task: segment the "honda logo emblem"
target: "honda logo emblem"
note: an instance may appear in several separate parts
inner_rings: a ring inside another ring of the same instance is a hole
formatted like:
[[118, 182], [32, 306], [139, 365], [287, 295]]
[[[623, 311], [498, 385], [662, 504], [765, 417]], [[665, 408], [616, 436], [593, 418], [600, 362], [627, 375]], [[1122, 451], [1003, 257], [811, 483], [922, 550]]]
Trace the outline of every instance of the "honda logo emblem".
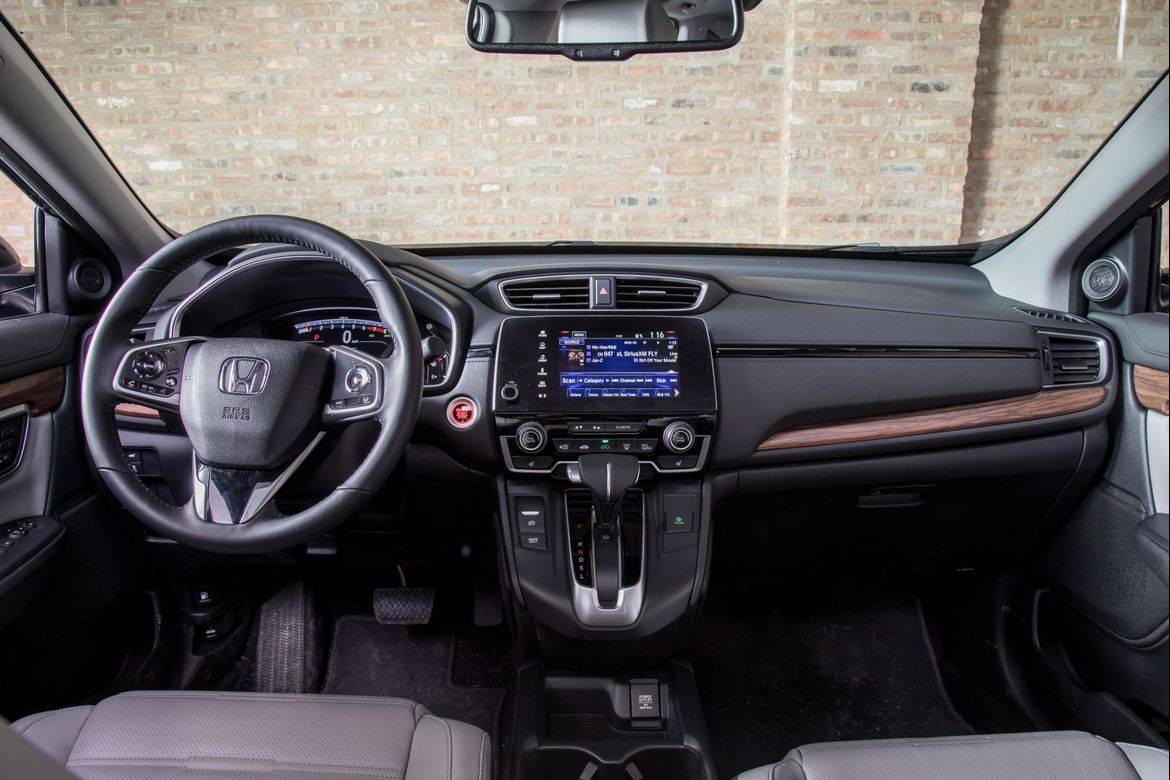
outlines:
[[221, 367], [219, 378], [219, 389], [226, 393], [238, 395], [256, 395], [264, 390], [270, 369], [268, 362], [260, 358], [240, 357], [231, 357], [224, 361]]

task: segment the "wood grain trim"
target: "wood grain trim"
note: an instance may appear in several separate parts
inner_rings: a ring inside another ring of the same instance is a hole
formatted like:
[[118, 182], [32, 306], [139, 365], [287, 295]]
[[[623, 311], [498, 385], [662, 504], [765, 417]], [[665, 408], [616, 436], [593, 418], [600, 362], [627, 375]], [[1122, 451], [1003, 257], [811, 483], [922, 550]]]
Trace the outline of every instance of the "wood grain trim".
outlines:
[[33, 416], [55, 409], [59, 405], [63, 397], [65, 384], [65, 369], [59, 366], [0, 383], [0, 410], [27, 403]]
[[757, 451], [766, 451], [869, 441], [968, 429], [1047, 418], [1086, 410], [1102, 404], [1108, 395], [1104, 387], [1089, 387], [1048, 390], [1029, 395], [973, 404], [955, 406], [795, 428], [771, 435], [757, 446]]
[[128, 417], [146, 419], [160, 419], [160, 413], [155, 409], [143, 405], [132, 403], [125, 402], [116, 404], [115, 409], [116, 414]]
[[1167, 373], [1142, 365], [1133, 365], [1133, 379], [1135, 391], [1139, 401], [1144, 408], [1166, 415], [1170, 412], [1170, 377]]

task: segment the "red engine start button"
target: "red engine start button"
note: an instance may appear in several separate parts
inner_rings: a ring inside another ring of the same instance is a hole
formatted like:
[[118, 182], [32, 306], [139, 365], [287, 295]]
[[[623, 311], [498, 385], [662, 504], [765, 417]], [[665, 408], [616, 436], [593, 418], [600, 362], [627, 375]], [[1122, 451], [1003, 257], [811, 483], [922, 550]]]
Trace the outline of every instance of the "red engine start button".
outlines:
[[467, 397], [457, 397], [450, 401], [446, 410], [448, 422], [455, 428], [467, 428], [475, 424], [478, 417], [478, 408], [474, 401]]

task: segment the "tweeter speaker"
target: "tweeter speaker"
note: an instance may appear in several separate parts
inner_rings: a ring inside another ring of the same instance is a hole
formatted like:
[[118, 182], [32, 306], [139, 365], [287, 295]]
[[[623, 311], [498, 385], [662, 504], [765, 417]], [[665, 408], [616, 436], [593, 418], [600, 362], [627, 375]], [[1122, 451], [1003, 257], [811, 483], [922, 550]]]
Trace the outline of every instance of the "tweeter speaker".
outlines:
[[1105, 256], [1090, 263], [1084, 270], [1081, 280], [1081, 287], [1084, 294], [1092, 301], [1099, 303], [1104, 303], [1117, 299], [1124, 291], [1126, 280], [1124, 268], [1118, 259], [1110, 256]]
[[104, 298], [110, 291], [112, 287], [112, 277], [108, 268], [98, 260], [91, 258], [80, 258], [72, 265], [68, 277], [68, 292], [71, 298], [79, 302], [95, 302]]

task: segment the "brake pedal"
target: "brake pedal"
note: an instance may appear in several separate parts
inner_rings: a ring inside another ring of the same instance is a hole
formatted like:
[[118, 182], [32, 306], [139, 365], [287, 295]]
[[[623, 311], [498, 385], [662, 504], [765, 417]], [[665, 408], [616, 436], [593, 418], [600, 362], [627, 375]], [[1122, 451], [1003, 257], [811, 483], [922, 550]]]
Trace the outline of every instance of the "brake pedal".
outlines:
[[373, 607], [375, 617], [378, 623], [394, 625], [423, 625], [430, 622], [434, 607], [435, 593], [434, 588], [416, 587], [375, 589], [373, 596]]

